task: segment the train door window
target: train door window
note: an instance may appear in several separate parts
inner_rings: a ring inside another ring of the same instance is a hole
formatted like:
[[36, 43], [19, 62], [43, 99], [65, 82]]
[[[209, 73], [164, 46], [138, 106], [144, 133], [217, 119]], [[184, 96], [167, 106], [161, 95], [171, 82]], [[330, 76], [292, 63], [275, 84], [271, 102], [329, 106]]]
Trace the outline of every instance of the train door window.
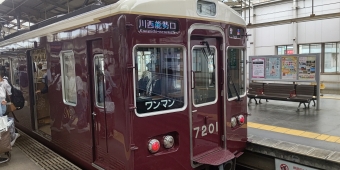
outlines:
[[171, 47], [149, 46], [143, 47], [136, 47], [134, 52], [136, 69], [135, 70], [136, 98], [137, 113], [142, 116], [157, 114], [168, 113], [168, 110], [175, 111], [183, 110], [185, 106], [185, 96], [184, 72], [184, 53], [182, 47]]
[[1, 67], [3, 68], [0, 68], [5, 70], [2, 70], [9, 80], [13, 79], [12, 78], [11, 72], [10, 71], [10, 67], [11, 59], [9, 58], [5, 59], [3, 59], [2, 62]]
[[96, 54], [94, 57], [94, 67], [95, 85], [95, 95], [96, 105], [101, 108], [104, 107], [104, 99], [105, 79], [104, 62], [104, 58], [103, 54]]
[[73, 51], [62, 51], [60, 54], [60, 59], [62, 67], [62, 83], [63, 99], [64, 103], [72, 106], [76, 106], [77, 102], [77, 97], [76, 88], [77, 90], [76, 84], [75, 63], [74, 55]]
[[236, 48], [228, 48], [227, 53], [227, 81], [228, 99], [231, 100], [236, 99], [245, 95], [246, 78], [245, 63], [245, 54], [244, 49]]
[[194, 46], [193, 50], [192, 51], [192, 74], [194, 82], [193, 83], [194, 89], [193, 96], [194, 100], [193, 101], [195, 106], [205, 105], [207, 104], [216, 102], [217, 98], [217, 87], [215, 84], [216, 76], [216, 71], [215, 67], [216, 61], [216, 48], [214, 47], [210, 47], [209, 49], [204, 46]]
[[11, 82], [13, 86], [20, 89], [19, 83], [21, 82], [19, 82], [20, 78], [19, 80], [20, 76], [19, 68], [20, 60], [18, 59], [14, 59], [13, 58], [12, 63], [11, 76], [12, 74]]

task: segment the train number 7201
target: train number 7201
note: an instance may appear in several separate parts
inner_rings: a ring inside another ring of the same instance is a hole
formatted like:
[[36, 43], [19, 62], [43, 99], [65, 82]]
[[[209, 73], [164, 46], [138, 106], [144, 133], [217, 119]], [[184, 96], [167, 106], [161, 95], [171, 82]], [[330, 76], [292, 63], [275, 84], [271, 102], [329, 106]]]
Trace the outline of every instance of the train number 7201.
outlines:
[[193, 128], [196, 133], [195, 138], [197, 138], [200, 134], [202, 138], [203, 137], [209, 134], [213, 134], [214, 132], [218, 132], [218, 122], [214, 122], [216, 123], [211, 123], [207, 126], [208, 125], [204, 125], [200, 127], [197, 127]]

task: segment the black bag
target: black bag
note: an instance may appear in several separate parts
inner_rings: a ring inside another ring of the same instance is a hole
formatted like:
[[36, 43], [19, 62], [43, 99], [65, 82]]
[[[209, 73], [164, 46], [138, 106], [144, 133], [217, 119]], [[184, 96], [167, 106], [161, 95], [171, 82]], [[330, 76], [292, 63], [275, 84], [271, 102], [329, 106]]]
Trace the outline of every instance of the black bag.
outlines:
[[11, 94], [11, 99], [10, 99], [13, 104], [14, 104], [17, 109], [18, 110], [22, 109], [24, 107], [25, 101], [23, 94], [21, 91], [14, 87], [13, 86], [8, 80], [7, 78], [3, 78], [6, 79], [11, 87], [11, 91], [12, 95]]
[[141, 78], [138, 82], [139, 93], [145, 93], [147, 90], [147, 83], [151, 80], [147, 77], [142, 77], [144, 78]]

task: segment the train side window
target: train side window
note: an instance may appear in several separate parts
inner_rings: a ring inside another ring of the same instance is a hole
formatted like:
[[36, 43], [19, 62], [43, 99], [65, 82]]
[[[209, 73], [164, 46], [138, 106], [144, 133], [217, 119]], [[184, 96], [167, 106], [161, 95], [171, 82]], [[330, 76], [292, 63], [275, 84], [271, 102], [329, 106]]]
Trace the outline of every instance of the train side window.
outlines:
[[11, 77], [11, 82], [13, 86], [19, 89], [20, 89], [20, 72], [19, 70], [20, 62], [23, 62], [18, 59], [13, 59], [12, 62], [12, 67], [11, 72], [13, 72], [9, 75], [13, 75]]
[[76, 106], [77, 102], [77, 97], [76, 88], [77, 90], [76, 83], [75, 64], [75, 60], [73, 51], [67, 50], [69, 51], [62, 51], [60, 54], [60, 58], [62, 69], [61, 68], [62, 74], [62, 82], [63, 100], [65, 104], [73, 106]]
[[184, 68], [183, 58], [184, 53], [182, 47], [158, 47], [149, 46], [145, 47], [135, 47], [135, 60], [136, 72], [135, 76], [136, 92], [136, 98], [137, 113], [141, 114], [145, 113], [160, 114], [168, 110], [184, 108], [184, 78], [183, 80]]
[[104, 58], [103, 54], [96, 54], [94, 57], [94, 67], [95, 85], [95, 94], [96, 106], [99, 107], [103, 108], [104, 107], [104, 103], [105, 97], [104, 99], [105, 93], [104, 95], [105, 83], [105, 76], [104, 63]]
[[227, 53], [227, 81], [228, 99], [236, 99], [244, 96], [246, 91], [245, 90], [246, 82], [245, 84], [246, 79], [245, 62], [245, 54], [244, 49], [238, 48], [228, 48]]

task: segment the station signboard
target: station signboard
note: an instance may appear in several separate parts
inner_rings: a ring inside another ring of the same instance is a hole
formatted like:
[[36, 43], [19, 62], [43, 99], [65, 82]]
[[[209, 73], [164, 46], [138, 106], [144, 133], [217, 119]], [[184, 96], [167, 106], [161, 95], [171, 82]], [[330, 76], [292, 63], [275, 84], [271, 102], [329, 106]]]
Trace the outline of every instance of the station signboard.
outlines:
[[320, 61], [319, 57], [315, 54], [295, 54], [293, 55], [278, 55], [256, 56], [250, 56], [249, 59], [250, 59], [249, 76], [250, 80], [271, 81], [294, 81], [315, 82], [316, 80], [316, 76], [319, 76], [320, 72], [319, 71]]

